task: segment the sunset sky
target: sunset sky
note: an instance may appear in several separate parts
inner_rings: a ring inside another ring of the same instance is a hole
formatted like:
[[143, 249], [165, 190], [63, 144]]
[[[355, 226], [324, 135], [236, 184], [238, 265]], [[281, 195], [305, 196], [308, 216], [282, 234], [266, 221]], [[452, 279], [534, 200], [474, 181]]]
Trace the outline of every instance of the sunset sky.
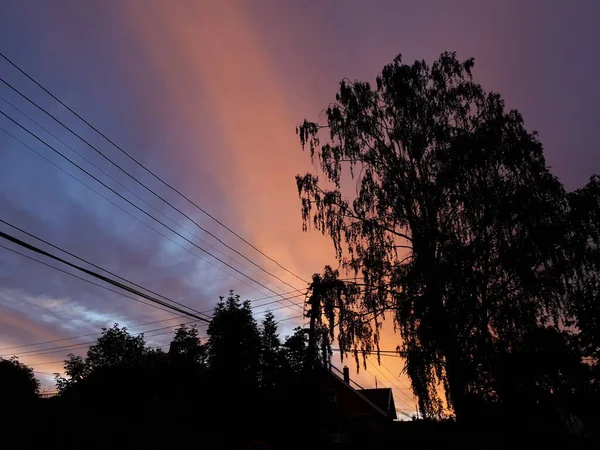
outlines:
[[[294, 176], [312, 169], [308, 155], [302, 152], [294, 127], [305, 118], [316, 119], [334, 96], [341, 77], [373, 81], [380, 69], [400, 52], [407, 63], [419, 58], [431, 62], [444, 50], [457, 50], [459, 58], [475, 57], [475, 78], [487, 89], [502, 93], [508, 107], [520, 110], [529, 130], [537, 130], [546, 151], [547, 163], [569, 190], [582, 186], [593, 172], [600, 172], [600, 148], [596, 137], [600, 115], [600, 27], [600, 1], [561, 1], [344, 1], [210, 0], [30, 1], [4, 0], [0, 6], [0, 49], [3, 53], [138, 160], [285, 267], [306, 279], [335, 259], [331, 242], [314, 232], [303, 233]], [[0, 130], [0, 217], [139, 284], [200, 310], [211, 309], [231, 288], [248, 300], [274, 295], [203, 253], [201, 260], [182, 248], [201, 253], [165, 229], [160, 230], [175, 241], [169, 241], [54, 167]], [[170, 315], [92, 286], [0, 248], [0, 349], [92, 333], [115, 322], [130, 326], [166, 319]], [[298, 289], [306, 285], [260, 255], [152, 178], [4, 61], [0, 59], [0, 76], [34, 99], [132, 173], [231, 246]], [[279, 294], [292, 290], [215, 241], [118, 172], [90, 149], [0, 84], [0, 96], [14, 104], [155, 207], [197, 236], [194, 242]], [[47, 387], [68, 351], [37, 355], [34, 350], [94, 340], [90, 338], [0, 352], [2, 356], [29, 351], [19, 359], [35, 368]], [[33, 139], [2, 116], [0, 126], [143, 220], [147, 219]], [[1, 109], [88, 168], [86, 162], [0, 99]], [[403, 366], [398, 358], [385, 358], [383, 372], [401, 388], [406, 378], [394, 379]], [[284, 308], [274, 311], [279, 321], [302, 313], [300, 309]], [[282, 337], [304, 321], [293, 319], [280, 323]], [[129, 199], [131, 195], [93, 168], [89, 169]], [[365, 387], [375, 385], [372, 375], [352, 375]], [[175, 324], [178, 320], [131, 329], [137, 332]], [[170, 342], [170, 334], [147, 339], [156, 346]], [[390, 350], [397, 344], [390, 326], [384, 344]], [[406, 410], [413, 408], [405, 393], [396, 392]], [[378, 376], [378, 385], [391, 386], [383, 376]], [[256, 307], [259, 320], [267, 307]], [[0, 230], [16, 234], [10, 228], [0, 225]]]

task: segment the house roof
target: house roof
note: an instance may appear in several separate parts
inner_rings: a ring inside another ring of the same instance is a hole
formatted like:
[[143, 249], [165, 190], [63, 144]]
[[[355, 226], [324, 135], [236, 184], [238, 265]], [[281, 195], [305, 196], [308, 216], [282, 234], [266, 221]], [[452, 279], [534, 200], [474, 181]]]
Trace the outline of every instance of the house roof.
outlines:
[[[391, 389], [387, 388], [375, 389], [363, 389], [359, 390], [355, 389], [336, 374], [331, 371], [326, 371], [342, 385], [353, 392], [358, 397], [370, 406], [378, 413], [387, 418], [395, 419], [397, 418]], [[365, 391], [383, 391], [383, 393], [377, 392], [373, 394], [365, 394]], [[386, 400], [380, 403], [379, 402], [386, 395], [388, 395], [391, 400]], [[368, 397], [374, 397], [378, 402], [374, 401]], [[392, 410], [388, 409], [391, 401]]]
[[392, 390], [391, 388], [379, 388], [375, 389], [362, 389], [357, 391], [368, 399], [379, 408], [384, 411], [387, 411], [393, 419], [397, 419], [395, 405]]

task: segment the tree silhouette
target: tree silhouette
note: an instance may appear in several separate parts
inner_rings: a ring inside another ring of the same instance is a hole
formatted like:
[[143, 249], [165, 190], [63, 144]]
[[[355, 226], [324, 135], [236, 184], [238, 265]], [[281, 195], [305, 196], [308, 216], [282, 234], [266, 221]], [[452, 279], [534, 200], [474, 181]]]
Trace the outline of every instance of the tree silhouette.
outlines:
[[259, 331], [251, 309], [249, 301], [240, 302], [240, 297], [231, 292], [225, 301], [222, 297], [215, 310], [207, 331], [208, 336], [207, 349], [208, 362], [211, 372], [215, 377], [216, 382], [227, 386], [233, 389], [245, 388], [249, 389], [257, 387], [259, 383], [260, 352], [261, 344]]
[[131, 335], [125, 327], [120, 328], [117, 323], [110, 328], [102, 328], [102, 332], [96, 343], [89, 347], [86, 358], [77, 355], [69, 354], [63, 368], [68, 378], [63, 377], [56, 373], [55, 377], [57, 388], [62, 393], [101, 369], [139, 367], [145, 363], [150, 351], [146, 346], [143, 334], [136, 336]]
[[56, 385], [59, 392], [63, 392], [70, 387], [84, 379], [90, 372], [90, 367], [82, 356], [71, 354], [68, 354], [64, 364], [64, 371], [68, 378], [62, 377], [57, 373], [55, 376]]
[[283, 352], [286, 363], [286, 370], [290, 372], [289, 376], [298, 375], [302, 372], [307, 357], [308, 347], [308, 330], [296, 327], [293, 334], [290, 336], [286, 337], [283, 347]]
[[13, 405], [23, 402], [29, 402], [37, 397], [40, 387], [40, 383], [36, 378], [33, 369], [18, 361], [18, 357], [13, 357], [9, 359], [0, 358], [0, 396], [4, 405], [8, 404]]
[[599, 255], [600, 245], [600, 177], [595, 174], [584, 187], [569, 194], [571, 237], [568, 243], [569, 249], [572, 253], [573, 270], [569, 279], [573, 294], [572, 308], [571, 312], [581, 333], [581, 342], [585, 356], [596, 359], [600, 359], [600, 259]]
[[282, 352], [281, 343], [277, 332], [278, 328], [274, 316], [271, 311], [268, 311], [265, 316], [262, 322], [260, 331], [261, 349], [261, 386], [268, 388], [272, 388], [280, 381], [283, 371], [284, 358]]
[[138, 365], [142, 363], [147, 350], [143, 334], [133, 336], [128, 332], [126, 327], [119, 328], [118, 324], [114, 324], [112, 328], [102, 328], [102, 334], [95, 344], [90, 346], [87, 353], [87, 363], [92, 371], [102, 367], [125, 367]]
[[[444, 53], [430, 66], [421, 60], [406, 66], [399, 56], [382, 70], [373, 89], [367, 82], [343, 80], [334, 102], [326, 110], [327, 125], [306, 121], [297, 129], [303, 148], [307, 146], [331, 189], [322, 186], [316, 174], [295, 177], [301, 199], [304, 229], [311, 225], [331, 238], [340, 263], [359, 277], [354, 292], [347, 290], [328, 302], [338, 308], [340, 348], [344, 351], [377, 349], [383, 316], [389, 310], [399, 331], [400, 348], [406, 359], [406, 369], [424, 415], [437, 416], [443, 406], [437, 394], [440, 384], [459, 422], [469, 417], [468, 395], [493, 389], [489, 382], [496, 348], [520, 343], [541, 321], [550, 327], [559, 325], [566, 299], [559, 275], [567, 257], [562, 246], [566, 200], [562, 186], [546, 169], [542, 147], [535, 134], [528, 132], [518, 111], [507, 111], [499, 94], [486, 92], [472, 80], [473, 60], [459, 61], [453, 53]], [[357, 196], [350, 200], [349, 180], [355, 180]], [[321, 128], [328, 128], [328, 143], [321, 144]]]
[[176, 329], [174, 337], [170, 345], [169, 355], [176, 364], [182, 364], [188, 366], [193, 366], [199, 369], [205, 369], [206, 363], [206, 347], [201, 343], [198, 330], [196, 324], [189, 327], [183, 325]]

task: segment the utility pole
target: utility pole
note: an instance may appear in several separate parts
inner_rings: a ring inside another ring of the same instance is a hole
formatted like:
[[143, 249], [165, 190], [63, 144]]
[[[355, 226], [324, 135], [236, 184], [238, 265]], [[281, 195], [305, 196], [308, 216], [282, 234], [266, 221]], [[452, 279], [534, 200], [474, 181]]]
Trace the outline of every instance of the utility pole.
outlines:
[[310, 308], [310, 317], [309, 338], [307, 354], [307, 359], [305, 363], [305, 368], [308, 372], [315, 368], [314, 367], [317, 358], [316, 337], [316, 323], [317, 317], [320, 312], [320, 290], [318, 285], [313, 282], [313, 286], [312, 294], [309, 300]]

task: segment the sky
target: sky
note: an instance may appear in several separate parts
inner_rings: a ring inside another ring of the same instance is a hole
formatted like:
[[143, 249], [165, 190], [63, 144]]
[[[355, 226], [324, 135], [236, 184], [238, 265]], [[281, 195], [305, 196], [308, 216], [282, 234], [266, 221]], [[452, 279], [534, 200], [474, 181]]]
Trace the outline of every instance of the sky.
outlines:
[[[335, 261], [331, 242], [314, 232], [304, 233], [294, 175], [313, 170], [308, 154], [302, 152], [294, 127], [304, 119], [318, 120], [343, 77], [370, 81], [400, 52], [407, 63], [419, 58], [431, 62], [444, 50], [456, 51], [460, 59], [475, 57], [474, 77], [487, 89], [502, 93], [508, 107], [521, 111], [528, 129], [538, 131], [550, 167], [569, 190], [582, 186], [592, 173], [600, 172], [600, 155], [596, 135], [600, 106], [600, 29], [596, 26], [600, 11], [599, 1], [409, 1], [287, 1], [265, 0], [241, 1], [131, 0], [127, 1], [3, 1], [0, 11], [0, 51], [139, 161], [286, 268], [305, 279]], [[148, 288], [200, 310], [209, 310], [231, 289], [250, 300], [293, 290], [214, 240], [105, 161], [89, 147], [2, 85], [0, 95], [51, 132], [52, 136], [0, 99], [0, 108], [133, 201], [139, 197], [170, 219], [193, 235], [181, 234], [266, 287], [260, 286], [155, 223], [66, 162], [2, 116], [0, 121], [0, 180], [0, 218]], [[132, 327], [172, 316], [76, 279], [0, 248], [0, 349], [92, 333], [115, 322]], [[223, 241], [298, 290], [307, 285], [262, 256], [157, 181], [2, 60], [0, 76], [21, 90], [132, 174]], [[19, 358], [34, 367], [47, 387], [67, 351], [41, 355], [33, 351]], [[381, 375], [381, 370], [404, 391], [397, 394], [410, 408], [406, 377], [394, 378], [402, 368], [401, 360], [389, 357], [384, 366], [370, 368], [380, 385], [392, 384]], [[275, 310], [283, 336], [302, 323], [299, 307]], [[394, 348], [398, 343], [390, 323], [385, 332], [384, 346]], [[71, 174], [67, 175], [13, 138], [19, 139]], [[72, 151], [76, 150], [128, 189], [124, 189]], [[178, 320], [133, 328], [136, 332], [177, 324]], [[372, 387], [375, 378], [363, 371], [352, 377]], [[147, 339], [156, 346], [169, 342], [170, 334]], [[256, 307], [259, 321], [267, 307]], [[82, 183], [110, 198], [111, 203]], [[68, 341], [46, 347], [72, 344]]]

